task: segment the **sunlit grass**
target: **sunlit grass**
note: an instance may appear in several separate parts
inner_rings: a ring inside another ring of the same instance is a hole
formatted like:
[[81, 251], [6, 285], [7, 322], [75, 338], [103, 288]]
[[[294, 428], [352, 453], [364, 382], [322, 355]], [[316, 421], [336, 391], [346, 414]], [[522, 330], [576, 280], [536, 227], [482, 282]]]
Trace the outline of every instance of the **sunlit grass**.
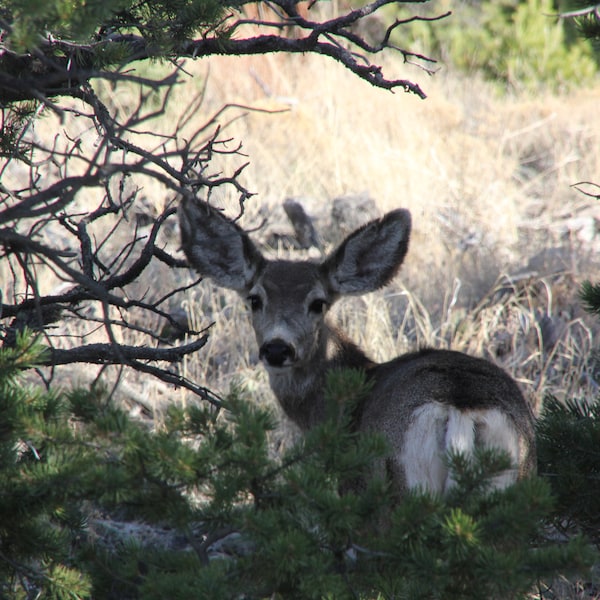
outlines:
[[[596, 392], [589, 358], [597, 336], [594, 320], [582, 313], [576, 293], [581, 280], [596, 273], [600, 239], [578, 229], [578, 219], [589, 226], [600, 213], [596, 203], [570, 187], [577, 181], [594, 179], [600, 171], [600, 122], [589, 117], [596, 112], [600, 88], [585, 90], [566, 96], [499, 96], [495, 88], [476, 79], [442, 72], [430, 78], [406, 65], [388, 60], [383, 67], [395, 76], [418, 78], [430, 97], [424, 101], [410, 95], [373, 89], [330, 60], [318, 57], [268, 55], [250, 58], [213, 58], [184, 65], [194, 76], [173, 90], [164, 119], [148, 125], [148, 132], [167, 132], [194, 94], [204, 93], [204, 100], [187, 126], [190, 131], [209, 120], [224, 104], [235, 103], [248, 109], [231, 107], [218, 120], [232, 149], [241, 141], [243, 155], [217, 156], [210, 171], [229, 173], [249, 161], [240, 181], [257, 195], [248, 202], [242, 225], [255, 229], [267, 217], [267, 227], [282, 225], [282, 200], [291, 196], [307, 199], [304, 204], [327, 244], [339, 238], [330, 217], [331, 199], [344, 194], [367, 191], [382, 212], [401, 206], [412, 210], [413, 232], [409, 253], [397, 281], [381, 293], [341, 302], [334, 315], [341, 327], [377, 361], [423, 346], [455, 348], [494, 359], [516, 377], [536, 408], [546, 393], [588, 395]], [[257, 351], [244, 305], [235, 294], [216, 290], [207, 281], [180, 300], [197, 331], [212, 325], [208, 346], [181, 366], [185, 375], [224, 394], [233, 381], [244, 380], [258, 401], [272, 401], [265, 375], [257, 363]], [[111, 90], [99, 86], [98, 93], [125, 115], [138, 94], [131, 88]], [[158, 213], [173, 199], [161, 186], [147, 179], [142, 184], [146, 204]], [[138, 284], [158, 296], [188, 275], [161, 272]], [[66, 119], [60, 131], [78, 135], [93, 148], [95, 134]], [[214, 195], [212, 201], [235, 212], [238, 199], [232, 189]], [[54, 135], [58, 126], [49, 115], [37, 125], [36, 136]], [[45, 292], [60, 284], [54, 275], [39, 270], [40, 289]], [[556, 339], [552, 347], [544, 347], [542, 324], [550, 319]], [[0, 264], [0, 277], [9, 282], [11, 277]], [[176, 233], [168, 248], [177, 252]], [[281, 111], [270, 114], [250, 109]], [[118, 249], [119, 234], [111, 240]], [[78, 199], [83, 210], [87, 197]]]

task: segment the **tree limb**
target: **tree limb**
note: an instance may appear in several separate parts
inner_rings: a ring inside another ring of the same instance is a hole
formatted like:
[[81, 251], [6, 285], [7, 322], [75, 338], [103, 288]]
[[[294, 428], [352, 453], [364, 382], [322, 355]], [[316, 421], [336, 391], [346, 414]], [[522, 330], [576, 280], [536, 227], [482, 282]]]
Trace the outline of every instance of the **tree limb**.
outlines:
[[[375, 87], [391, 90], [399, 88], [425, 99], [425, 94], [418, 84], [405, 79], [392, 79], [383, 74], [381, 67], [372, 64], [366, 56], [357, 57], [353, 46], [368, 54], [376, 54], [387, 48], [426, 62], [435, 62], [430, 58], [400, 49], [390, 43], [390, 34], [400, 26], [414, 20], [437, 20], [446, 17], [450, 12], [433, 18], [416, 16], [405, 20], [397, 20], [387, 27], [385, 37], [376, 45], [369, 44], [354, 29], [361, 20], [374, 14], [384, 6], [399, 4], [398, 0], [378, 0], [334, 18], [322, 21], [307, 19], [299, 13], [296, 0], [278, 0], [269, 4], [276, 8], [281, 20], [277, 21], [251, 20], [227, 15], [216, 29], [208, 28], [201, 37], [194, 39], [172, 40], [170, 47], [158, 46], [154, 40], [143, 35], [102, 28], [93, 43], [77, 43], [48, 37], [31, 53], [18, 53], [0, 45], [0, 105], [25, 100], [38, 100], [60, 95], [77, 96], [81, 88], [94, 78], [128, 80], [144, 84], [144, 79], [118, 69], [109, 60], [113, 49], [119, 48], [120, 64], [124, 67], [133, 61], [154, 58], [193, 58], [221, 55], [235, 56], [274, 53], [315, 53], [333, 58], [349, 70]], [[245, 37], [232, 37], [239, 28], [248, 24], [256, 24], [265, 28], [277, 28], [278, 34], [258, 34]], [[286, 37], [280, 30], [292, 26], [302, 34], [296, 37]]]

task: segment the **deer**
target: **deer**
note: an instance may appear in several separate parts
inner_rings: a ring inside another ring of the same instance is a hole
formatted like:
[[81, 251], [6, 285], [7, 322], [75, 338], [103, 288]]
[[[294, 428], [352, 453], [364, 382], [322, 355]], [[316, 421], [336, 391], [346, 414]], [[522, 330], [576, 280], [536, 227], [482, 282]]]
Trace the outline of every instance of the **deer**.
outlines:
[[491, 361], [452, 350], [425, 348], [376, 364], [326, 317], [331, 306], [343, 296], [364, 294], [382, 288], [395, 277], [407, 253], [411, 228], [410, 211], [399, 208], [358, 228], [320, 261], [276, 259], [267, 258], [238, 224], [204, 201], [191, 196], [182, 200], [178, 209], [182, 248], [190, 265], [218, 286], [237, 291], [248, 303], [261, 361], [266, 369], [272, 391], [284, 412], [304, 433], [326, 420], [325, 384], [328, 373], [337, 369], [358, 369], [364, 371], [370, 387], [353, 414], [353, 425], [357, 432], [377, 432], [385, 437], [390, 452], [373, 467], [373, 474], [386, 478], [399, 498], [410, 489], [445, 495], [455, 484], [447, 456], [452, 452], [473, 456], [478, 449], [496, 449], [508, 455], [511, 467], [492, 477], [492, 489], [502, 489], [535, 472], [536, 459], [534, 414], [514, 379]]

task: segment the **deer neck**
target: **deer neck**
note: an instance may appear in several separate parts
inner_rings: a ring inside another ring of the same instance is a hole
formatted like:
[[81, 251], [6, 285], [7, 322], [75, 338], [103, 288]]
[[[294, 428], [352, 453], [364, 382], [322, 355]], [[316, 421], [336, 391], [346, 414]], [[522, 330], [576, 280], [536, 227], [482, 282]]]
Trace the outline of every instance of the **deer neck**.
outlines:
[[268, 369], [271, 387], [279, 403], [286, 414], [301, 430], [306, 431], [323, 421], [326, 415], [325, 387], [327, 375], [331, 370], [349, 368], [368, 369], [375, 364], [352, 342], [334, 327], [327, 325], [322, 329], [310, 360], [302, 362], [287, 369]]

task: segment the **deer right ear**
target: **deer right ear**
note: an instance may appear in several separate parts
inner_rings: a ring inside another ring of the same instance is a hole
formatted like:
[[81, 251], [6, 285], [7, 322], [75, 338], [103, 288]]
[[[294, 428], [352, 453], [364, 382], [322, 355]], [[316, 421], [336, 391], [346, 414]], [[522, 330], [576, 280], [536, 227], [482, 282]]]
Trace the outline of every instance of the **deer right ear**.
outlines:
[[248, 236], [241, 228], [205, 202], [196, 199], [184, 198], [180, 203], [178, 211], [181, 234], [182, 247], [191, 265], [203, 276], [211, 278], [217, 285], [242, 292], [250, 287], [264, 260]]
[[411, 228], [411, 218], [408, 210], [398, 209], [386, 214], [383, 218], [368, 223], [348, 236], [332, 254], [322, 264], [329, 278], [331, 289], [338, 294], [361, 294], [373, 291], [387, 284], [397, 272], [407, 252]]

